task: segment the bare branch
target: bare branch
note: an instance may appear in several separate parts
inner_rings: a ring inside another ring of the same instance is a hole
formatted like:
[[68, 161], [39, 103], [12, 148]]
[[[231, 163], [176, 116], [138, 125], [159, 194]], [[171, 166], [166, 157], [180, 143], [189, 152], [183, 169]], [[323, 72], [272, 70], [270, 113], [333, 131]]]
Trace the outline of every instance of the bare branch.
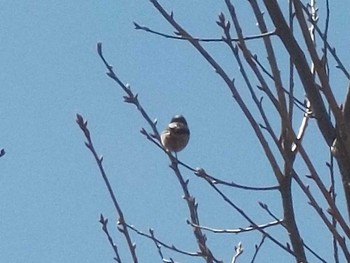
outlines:
[[102, 50], [102, 43], [97, 43], [97, 50], [98, 54], [102, 60], [106, 67], [108, 71], [107, 75], [117, 83], [124, 91], [127, 95], [128, 96], [124, 96], [124, 100], [126, 103], [130, 103], [135, 105], [144, 118], [152, 128], [154, 134], [153, 135], [159, 142], [160, 138], [159, 133], [156, 127], [156, 122], [152, 120], [141, 105], [138, 100], [138, 95], [133, 93], [130, 87], [130, 85], [126, 84], [123, 83], [117, 76], [114, 71], [112, 66], [107, 62], [103, 55]]
[[[332, 155], [332, 153], [330, 153], [330, 159], [329, 163], [326, 164], [329, 169], [331, 184], [329, 192], [331, 195], [334, 203], [336, 203], [336, 189], [334, 169], [334, 158]], [[337, 241], [334, 235], [333, 236], [333, 241], [332, 239], [333, 247], [333, 251], [334, 261], [335, 263], [339, 263], [339, 253]], [[335, 229], [337, 226], [337, 221], [333, 214], [331, 214], [332, 218], [332, 224]]]
[[313, 77], [311, 73], [308, 69], [309, 68], [303, 52], [298, 44], [286, 22], [280, 9], [279, 5], [276, 0], [264, 0], [265, 5], [276, 28], [278, 34], [289, 53], [298, 72], [309, 100], [310, 100], [312, 109], [320, 129], [328, 145], [331, 146], [336, 135], [335, 129], [330, 121], [328, 114], [321, 96], [319, 91], [314, 81]]
[[[156, 122], [151, 120], [149, 116], [138, 101], [138, 96], [133, 93], [129, 85], [124, 85], [114, 72], [112, 66], [111, 67], [102, 54], [102, 44], [98, 42], [97, 47], [98, 53], [108, 70], [108, 74], [112, 79], [118, 83], [118, 85], [128, 94], [124, 98], [125, 102], [130, 103], [135, 105], [144, 118], [149, 124], [152, 128], [154, 133], [153, 135], [149, 135], [143, 128], [140, 132], [162, 149], [161, 145], [157, 143], [151, 138], [153, 137], [160, 141], [159, 133], [156, 127]], [[181, 186], [182, 190], [184, 194], [184, 199], [186, 202], [190, 213], [190, 217], [193, 223], [199, 224], [199, 219], [197, 211], [198, 204], [196, 203], [195, 198], [191, 196], [187, 185], [188, 181], [184, 180], [183, 176], [178, 168], [178, 160], [168, 151], [164, 151], [168, 156], [171, 163], [170, 168], [172, 168]], [[207, 263], [216, 262], [221, 262], [215, 258], [210, 250], [206, 244], [206, 237], [202, 233], [200, 229], [194, 228], [193, 232], [196, 238], [201, 252], [201, 256], [206, 259]]]
[[[214, 177], [206, 173], [206, 171], [202, 168], [197, 168], [195, 169], [191, 168], [192, 172], [193, 170], [197, 176], [209, 181], [214, 184], [220, 184], [245, 190], [263, 191], [278, 190], [279, 188], [279, 186], [262, 187], [258, 187], [246, 186], [242, 185], [232, 182], [227, 182], [220, 179]], [[182, 162], [179, 163], [183, 164]]]
[[235, 245], [235, 254], [232, 259], [231, 263], [236, 263], [237, 258], [242, 254], [244, 250], [243, 247], [242, 243], [240, 241], [236, 247]]
[[[326, 28], [325, 33], [322, 33], [321, 29], [319, 28], [317, 24], [314, 24], [314, 28], [323, 41], [325, 46], [327, 49], [331, 54], [337, 63], [338, 64], [337, 68], [339, 68], [350, 81], [350, 74], [344, 65], [341, 60], [338, 56], [336, 52], [336, 48], [331, 46], [327, 38], [327, 32], [329, 21], [329, 15], [328, 15], [327, 14], [326, 23]], [[302, 4], [303, 11], [310, 17], [311, 15], [307, 7], [303, 5]], [[315, 23], [311, 20], [313, 19], [309, 19], [310, 23]], [[329, 14], [329, 8], [330, 7], [327, 8], [328, 12], [327, 13]], [[326, 1], [327, 3], [327, 7], [328, 5], [328, 1]]]
[[[190, 252], [180, 249], [179, 249], [174, 245], [169, 245], [164, 242], [160, 240], [155, 236], [154, 231], [153, 229], [149, 229], [150, 234], [145, 233], [139, 230], [135, 227], [132, 225], [127, 224], [127, 227], [139, 235], [147, 238], [153, 241], [156, 245], [159, 250], [161, 245], [162, 246], [168, 249], [179, 253], [185, 255], [193, 257], [202, 257], [202, 255], [200, 253], [196, 252]], [[163, 258], [164, 259], [163, 255], [161, 254]]]
[[115, 257], [114, 259], [119, 263], [121, 263], [122, 262], [120, 258], [117, 245], [114, 243], [113, 239], [110, 234], [107, 227], [108, 221], [107, 217], [106, 219], [101, 213], [99, 222], [101, 223], [102, 227], [102, 229], [106, 235], [110, 244], [114, 251], [116, 256]]
[[343, 252], [348, 261], [349, 259], [350, 261], [350, 254], [348, 250], [345, 242], [345, 238], [341, 236], [331, 223], [327, 218], [324, 213], [322, 209], [318, 204], [314, 197], [312, 195], [309, 189], [309, 188], [304, 185], [299, 177], [295, 174], [294, 173], [294, 178], [297, 182], [308, 198], [309, 198], [311, 206], [314, 207], [314, 208], [330, 231], [337, 241], [342, 249]]
[[[157, 31], [153, 30], [148, 27], [139, 25], [138, 23], [134, 22], [133, 21], [136, 30], [140, 30], [157, 35], [167, 38], [171, 39], [180, 40], [189, 40], [182, 36], [171, 35], [167, 34]], [[258, 39], [268, 36], [272, 36], [276, 34], [275, 32], [266, 32], [266, 33], [258, 35], [248, 36], [243, 39], [247, 40], [251, 40]], [[223, 42], [225, 41], [221, 38], [196, 38], [194, 37], [193, 39], [200, 42]], [[238, 41], [238, 38], [233, 38], [230, 40], [234, 41]]]
[[[331, 212], [337, 220], [348, 238], [350, 238], [350, 229], [344, 218], [337, 207], [332, 197], [317, 172], [314, 166], [302, 145], [299, 145], [299, 151], [309, 170], [311, 174], [310, 176], [314, 181], [320, 190], [328, 204]], [[293, 177], [295, 178], [300, 186], [302, 186], [304, 193], [310, 193], [309, 188], [304, 185], [295, 171], [294, 172]], [[311, 204], [314, 205], [315, 203], [317, 211], [321, 209], [314, 198], [312, 196], [308, 195]], [[326, 225], [329, 226], [328, 221], [329, 220], [325, 220], [327, 221]], [[332, 229], [331, 232], [333, 231], [333, 227], [329, 227]]]
[[251, 263], [254, 263], [255, 259], [256, 259], [257, 255], [261, 248], [264, 243], [264, 242], [266, 238], [266, 236], [264, 235], [262, 235], [262, 238], [259, 244], [260, 245], [255, 245], [255, 250]]
[[250, 226], [249, 227], [234, 229], [219, 229], [203, 226], [198, 225], [194, 224], [187, 220], [187, 223], [194, 227], [198, 228], [211, 232], [221, 234], [238, 234], [248, 232], [255, 231], [258, 229], [263, 229], [278, 225], [283, 224], [283, 220], [281, 219], [279, 220], [263, 224]]
[[233, 208], [242, 216], [254, 227], [256, 227], [257, 230], [268, 237], [271, 241], [284, 250], [290, 254], [294, 256], [295, 256], [294, 252], [288, 247], [284, 245], [264, 230], [265, 229], [258, 228], [258, 225], [248, 216], [246, 212], [231, 201], [221, 190], [210, 181], [206, 180], [209, 184], [223, 199], [223, 200]]
[[129, 250], [133, 259], [133, 263], [137, 263], [138, 261], [136, 253], [136, 246], [132, 241], [129, 233], [127, 227], [122, 210], [119, 204], [112, 188], [110, 184], [109, 180], [102, 164], [103, 160], [103, 157], [99, 157], [95, 149], [91, 139], [90, 132], [87, 126], [87, 123], [81, 115], [77, 114], [77, 118], [76, 121], [80, 128], [83, 132], [87, 141], [85, 144], [92, 154], [99, 168], [102, 177], [107, 188], [115, 208], [118, 214], [119, 218], [118, 222], [121, 226], [120, 231], [124, 235], [128, 245]]

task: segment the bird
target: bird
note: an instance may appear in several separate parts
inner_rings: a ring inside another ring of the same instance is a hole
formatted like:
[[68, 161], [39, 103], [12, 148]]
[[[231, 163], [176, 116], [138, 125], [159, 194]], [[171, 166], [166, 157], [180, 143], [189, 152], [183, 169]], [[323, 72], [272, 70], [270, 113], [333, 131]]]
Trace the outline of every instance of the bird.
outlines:
[[190, 135], [190, 131], [185, 118], [181, 115], [175, 115], [171, 120], [167, 127], [161, 134], [161, 142], [164, 148], [168, 151], [177, 153], [185, 148], [189, 141]]

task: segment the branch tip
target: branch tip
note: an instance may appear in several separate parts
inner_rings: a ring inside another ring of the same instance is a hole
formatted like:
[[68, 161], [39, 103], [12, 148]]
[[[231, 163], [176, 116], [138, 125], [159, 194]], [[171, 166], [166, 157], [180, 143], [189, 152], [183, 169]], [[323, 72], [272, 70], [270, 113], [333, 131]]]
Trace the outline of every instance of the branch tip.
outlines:
[[97, 45], [97, 51], [100, 56], [102, 56], [102, 42], [98, 42]]
[[137, 30], [142, 28], [138, 23], [134, 22], [133, 23], [135, 27], [136, 28], [133, 28]]

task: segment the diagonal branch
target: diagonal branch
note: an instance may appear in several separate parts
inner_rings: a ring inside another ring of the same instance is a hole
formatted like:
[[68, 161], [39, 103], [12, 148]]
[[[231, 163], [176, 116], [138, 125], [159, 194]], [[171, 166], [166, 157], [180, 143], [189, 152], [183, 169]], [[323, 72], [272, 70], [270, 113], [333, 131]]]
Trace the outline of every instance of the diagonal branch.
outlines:
[[[139, 102], [137, 94], [135, 95], [131, 90], [129, 85], [125, 85], [118, 77], [113, 70], [113, 68], [107, 61], [104, 57], [102, 53], [102, 44], [98, 42], [97, 49], [98, 53], [103, 62], [108, 70], [107, 75], [115, 81], [128, 95], [123, 97], [126, 103], [134, 104], [137, 108], [144, 118], [149, 124], [153, 130], [154, 134], [150, 136], [143, 128], [141, 131], [141, 133], [154, 143], [160, 148], [160, 144], [158, 144], [151, 138], [154, 137], [159, 141], [160, 141], [159, 133], [156, 127], [156, 121], [152, 121], [148, 114], [143, 108]], [[179, 182], [181, 187], [184, 194], [184, 199], [186, 202], [189, 210], [191, 221], [196, 224], [200, 224], [199, 220], [198, 211], [198, 205], [188, 189], [188, 180], [184, 179], [178, 167], [178, 161], [169, 151], [164, 151], [168, 156], [171, 163], [170, 167], [174, 172]], [[206, 237], [200, 229], [194, 228], [193, 232], [198, 244], [199, 248], [201, 252], [201, 256], [206, 259], [207, 263], [218, 262], [216, 263], [222, 262], [216, 259], [209, 248], [206, 243]], [[163, 150], [165, 149], [161, 147]]]
[[80, 128], [83, 132], [87, 141], [85, 144], [92, 154], [99, 168], [101, 175], [102, 176], [111, 198], [119, 217], [118, 222], [121, 226], [120, 231], [124, 235], [128, 245], [129, 250], [133, 259], [133, 263], [138, 263], [136, 252], [136, 245], [132, 241], [126, 223], [122, 210], [119, 204], [115, 195], [103, 166], [103, 157], [99, 157], [95, 149], [91, 139], [90, 132], [87, 126], [87, 121], [83, 119], [82, 115], [77, 114], [77, 118], [76, 121]]

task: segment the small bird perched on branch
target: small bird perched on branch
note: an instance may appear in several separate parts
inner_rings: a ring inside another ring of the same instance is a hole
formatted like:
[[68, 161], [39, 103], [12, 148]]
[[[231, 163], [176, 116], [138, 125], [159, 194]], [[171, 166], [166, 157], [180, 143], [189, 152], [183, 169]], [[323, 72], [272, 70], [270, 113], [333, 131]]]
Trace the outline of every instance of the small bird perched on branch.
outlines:
[[176, 153], [184, 149], [188, 143], [190, 135], [190, 132], [187, 123], [186, 119], [181, 115], [175, 115], [171, 120], [167, 127], [161, 134], [161, 142], [165, 149], [166, 149], [171, 152], [175, 152]]

